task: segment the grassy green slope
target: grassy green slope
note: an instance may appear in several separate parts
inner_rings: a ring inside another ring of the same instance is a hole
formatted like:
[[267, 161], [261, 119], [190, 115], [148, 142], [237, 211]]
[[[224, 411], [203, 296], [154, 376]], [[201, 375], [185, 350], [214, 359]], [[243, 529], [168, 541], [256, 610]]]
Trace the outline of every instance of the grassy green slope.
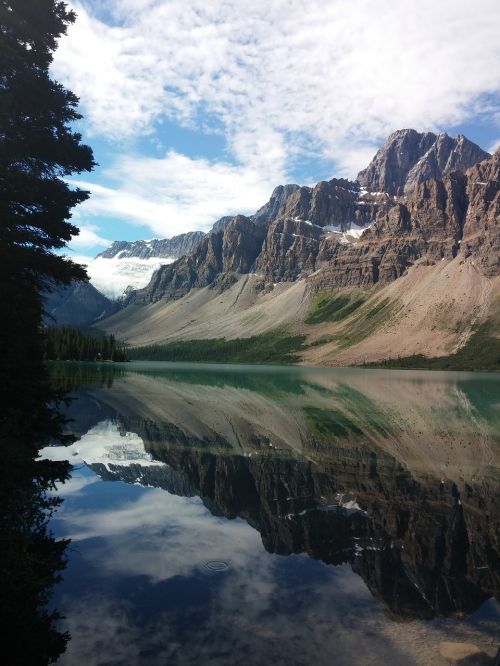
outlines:
[[292, 364], [300, 360], [297, 355], [303, 347], [305, 336], [296, 335], [292, 336], [282, 331], [275, 330], [258, 336], [228, 340], [224, 339], [209, 339], [182, 341], [174, 341], [165, 345], [131, 348], [127, 350], [130, 360], [186, 361], [195, 362], [281, 364]]

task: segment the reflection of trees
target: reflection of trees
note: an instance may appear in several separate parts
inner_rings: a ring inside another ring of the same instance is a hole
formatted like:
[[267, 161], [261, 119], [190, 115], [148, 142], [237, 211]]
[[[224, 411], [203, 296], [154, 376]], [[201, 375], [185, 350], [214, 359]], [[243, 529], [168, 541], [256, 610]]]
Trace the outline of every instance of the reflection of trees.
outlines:
[[65, 553], [69, 541], [53, 539], [48, 528], [49, 517], [62, 500], [46, 493], [55, 488], [55, 484], [68, 478], [70, 465], [66, 462], [37, 461], [38, 449], [53, 442], [66, 443], [68, 438], [61, 435], [62, 419], [57, 408], [58, 397], [50, 388], [44, 376], [43, 366], [34, 363], [23, 372], [21, 364], [13, 375], [2, 377], [2, 418], [0, 422], [0, 449], [2, 456], [0, 472], [0, 572], [2, 583], [0, 602], [0, 622], [3, 630], [2, 653], [10, 655], [12, 664], [42, 665], [55, 661], [65, 648], [69, 635], [57, 630], [58, 613], [47, 608], [53, 586], [60, 578], [60, 573], [66, 564]]
[[51, 383], [55, 386], [64, 391], [74, 391], [83, 386], [94, 386], [111, 388], [115, 379], [125, 376], [125, 370], [118, 366], [107, 363], [89, 363], [67, 362], [62, 362], [50, 363], [50, 371]]
[[0, 481], [0, 525], [2, 544], [0, 551], [0, 568], [2, 580], [2, 591], [0, 605], [0, 615], [4, 638], [2, 648], [17, 664], [46, 664], [52, 662], [64, 651], [70, 635], [57, 631], [56, 624], [59, 614], [46, 608], [53, 586], [60, 578], [59, 573], [65, 566], [65, 551], [69, 542], [62, 540], [56, 541], [50, 534], [47, 523], [52, 512], [61, 500], [46, 496], [46, 491], [67, 476], [67, 463], [34, 462], [33, 452], [12, 440], [7, 444], [13, 447], [13, 454], [4, 456]]

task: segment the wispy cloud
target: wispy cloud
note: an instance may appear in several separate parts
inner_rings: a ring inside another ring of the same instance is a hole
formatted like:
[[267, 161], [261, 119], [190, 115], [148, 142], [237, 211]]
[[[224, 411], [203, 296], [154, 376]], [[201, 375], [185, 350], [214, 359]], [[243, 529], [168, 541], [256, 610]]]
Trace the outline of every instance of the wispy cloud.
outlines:
[[[155, 119], [162, 115], [193, 123], [201, 110], [209, 111], [221, 121], [239, 158], [265, 158], [257, 142], [263, 136], [269, 160], [274, 160], [275, 143], [266, 142], [266, 133], [300, 133], [327, 149], [339, 149], [353, 142], [375, 141], [392, 129], [406, 126], [427, 127], [456, 122], [468, 116], [477, 97], [500, 89], [498, 23], [500, 8], [496, 0], [482, 0], [480, 11], [466, 0], [411, 0], [400, 4], [388, 0], [370, 1], [279, 0], [270, 4], [263, 0], [246, 3], [244, 12], [240, 2], [223, 0], [178, 0], [150, 3], [115, 0], [110, 6], [119, 26], [109, 26], [91, 14], [86, 3], [74, 2], [79, 18], [57, 52], [55, 71], [81, 95], [87, 117], [96, 131], [114, 136], [125, 136], [150, 129]], [[258, 140], [245, 141], [245, 133]]]
[[111, 242], [109, 239], [105, 238], [99, 234], [100, 228], [96, 225], [88, 224], [81, 221], [81, 207], [74, 217], [74, 221], [79, 228], [80, 231], [78, 236], [73, 237], [71, 241], [71, 248], [77, 250], [98, 246], [107, 246]]
[[81, 216], [97, 216], [110, 215], [121, 218], [135, 224], [148, 224], [156, 235], [176, 235], [196, 228], [206, 230], [222, 215], [254, 212], [257, 202], [262, 205], [269, 197], [272, 184], [280, 182], [285, 176], [280, 169], [271, 164], [261, 169], [251, 166], [235, 166], [221, 162], [212, 162], [202, 159], [192, 159], [171, 150], [162, 158], [152, 158], [138, 155], [118, 157], [106, 174], [114, 181], [113, 186], [107, 187], [76, 179], [75, 184], [91, 192], [92, 196], [78, 208]]

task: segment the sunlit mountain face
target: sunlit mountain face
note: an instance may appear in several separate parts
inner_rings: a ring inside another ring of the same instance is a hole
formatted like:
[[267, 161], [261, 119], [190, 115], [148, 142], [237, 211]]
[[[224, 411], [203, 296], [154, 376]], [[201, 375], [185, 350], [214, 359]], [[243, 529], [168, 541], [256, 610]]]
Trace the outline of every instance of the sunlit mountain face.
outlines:
[[333, 650], [340, 664], [381, 662], [428, 664], [437, 661], [444, 641], [470, 642], [490, 657], [495, 654], [500, 618], [500, 425], [499, 421], [500, 381], [492, 375], [344, 370], [281, 369], [134, 363], [123, 366], [55, 366], [58, 381], [73, 387], [76, 398], [67, 410], [77, 441], [69, 447], [48, 447], [40, 456], [74, 463], [73, 478], [57, 489], [67, 500], [52, 525], [56, 533], [71, 538], [76, 550], [55, 599], [73, 639], [60, 663], [83, 663], [90, 653], [98, 664], [116, 654], [128, 655], [130, 663], [220, 663], [307, 662], [330, 663]]

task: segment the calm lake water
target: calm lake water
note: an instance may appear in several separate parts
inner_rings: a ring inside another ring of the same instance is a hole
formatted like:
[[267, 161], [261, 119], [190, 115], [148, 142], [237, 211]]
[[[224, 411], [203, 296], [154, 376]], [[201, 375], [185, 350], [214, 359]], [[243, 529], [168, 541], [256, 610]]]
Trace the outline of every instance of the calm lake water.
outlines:
[[152, 363], [101, 365], [64, 363], [53, 366], [54, 382], [72, 389], [76, 399], [67, 409], [77, 441], [69, 447], [48, 447], [41, 456], [56, 460], [69, 459], [74, 466], [72, 476], [56, 493], [66, 499], [50, 524], [55, 536], [71, 538], [68, 565], [50, 603], [65, 616], [60, 629], [70, 631], [71, 639], [59, 665], [248, 664], [319, 665], [438, 664], [441, 641], [467, 641], [494, 657], [499, 644], [500, 627], [500, 377], [495, 375], [368, 370], [338, 370]]

